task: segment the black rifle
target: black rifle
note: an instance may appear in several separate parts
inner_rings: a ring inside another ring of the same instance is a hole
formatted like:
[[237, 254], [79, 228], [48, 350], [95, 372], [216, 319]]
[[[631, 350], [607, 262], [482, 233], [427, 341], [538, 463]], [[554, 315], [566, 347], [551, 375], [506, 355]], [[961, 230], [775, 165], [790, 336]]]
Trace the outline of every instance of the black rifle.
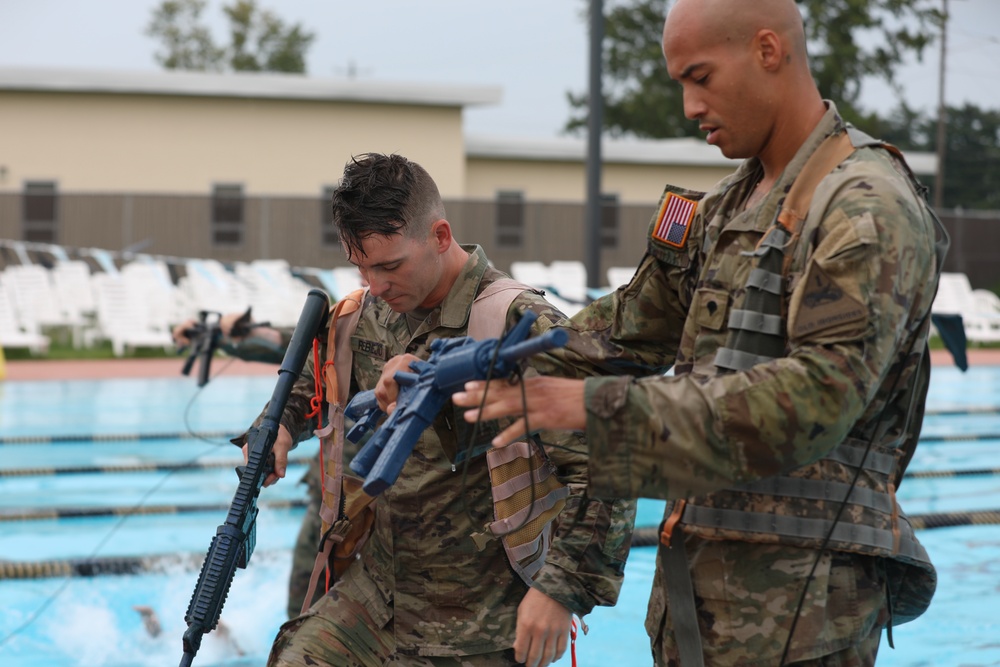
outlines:
[[[184, 335], [191, 341], [189, 345], [180, 348], [177, 353], [183, 353], [190, 346], [191, 350], [181, 371], [184, 376], [189, 375], [194, 363], [200, 359], [198, 386], [203, 387], [209, 380], [211, 361], [222, 337], [222, 333], [219, 323], [221, 313], [203, 310], [199, 312], [199, 321], [192, 326], [184, 330]], [[243, 337], [248, 335], [253, 328], [270, 326], [269, 322], [251, 323], [251, 307], [233, 323], [230, 337]]]
[[196, 361], [200, 360], [198, 386], [202, 388], [208, 381], [209, 377], [211, 360], [218, 346], [222, 333], [218, 323], [220, 314], [215, 312], [202, 310], [199, 314], [199, 322], [184, 330], [184, 335], [191, 341], [189, 345], [178, 349], [179, 354], [190, 348], [190, 352], [181, 371], [183, 375], [188, 376]]
[[313, 341], [320, 331], [329, 308], [329, 297], [322, 290], [312, 289], [308, 294], [300, 317], [278, 372], [278, 379], [261, 424], [247, 432], [248, 458], [246, 465], [237, 467], [239, 483], [225, 522], [219, 526], [210, 546], [185, 617], [188, 627], [183, 636], [184, 653], [180, 663], [181, 667], [189, 667], [199, 649], [203, 635], [216, 628], [237, 567], [246, 568], [255, 546], [255, 521], [258, 513], [257, 498], [264, 482], [273, 469], [272, 451], [281, 417], [291, 391], [303, 367]]

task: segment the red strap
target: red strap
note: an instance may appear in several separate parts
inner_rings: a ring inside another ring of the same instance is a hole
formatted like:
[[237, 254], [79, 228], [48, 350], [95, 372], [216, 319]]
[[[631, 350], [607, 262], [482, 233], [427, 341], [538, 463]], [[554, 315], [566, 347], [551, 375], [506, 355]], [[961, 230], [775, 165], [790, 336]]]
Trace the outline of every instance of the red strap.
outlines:
[[577, 631], [577, 625], [575, 617], [572, 621], [570, 634], [571, 640], [571, 659], [572, 667], [577, 667], [576, 645]]
[[323, 385], [321, 367], [319, 360], [319, 342], [318, 338], [314, 338], [313, 342], [314, 380], [315, 391], [313, 396], [310, 400], [310, 411], [305, 414], [306, 419], [319, 416], [323, 400]]

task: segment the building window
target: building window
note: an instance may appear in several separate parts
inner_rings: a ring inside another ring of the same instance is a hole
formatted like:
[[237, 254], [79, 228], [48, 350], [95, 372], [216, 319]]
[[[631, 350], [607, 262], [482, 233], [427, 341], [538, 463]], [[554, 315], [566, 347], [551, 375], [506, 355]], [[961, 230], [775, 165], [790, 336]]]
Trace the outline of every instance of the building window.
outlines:
[[611, 194], [601, 195], [600, 224], [600, 244], [602, 248], [606, 248], [613, 249], [618, 247], [620, 210], [618, 195]]
[[337, 186], [324, 186], [320, 205], [320, 217], [321, 245], [325, 247], [340, 247], [340, 238], [338, 230], [332, 219], [332, 210], [331, 205], [333, 193]]
[[23, 199], [23, 239], [30, 242], [47, 243], [57, 243], [58, 199], [57, 187], [55, 181], [26, 181], [24, 186]]
[[238, 245], [242, 243], [244, 230], [244, 200], [242, 184], [220, 184], [214, 186], [212, 201], [212, 219], [211, 226], [213, 243], [217, 245]]
[[523, 193], [519, 191], [501, 191], [497, 194], [496, 217], [496, 242], [499, 248], [523, 248], [525, 207]]

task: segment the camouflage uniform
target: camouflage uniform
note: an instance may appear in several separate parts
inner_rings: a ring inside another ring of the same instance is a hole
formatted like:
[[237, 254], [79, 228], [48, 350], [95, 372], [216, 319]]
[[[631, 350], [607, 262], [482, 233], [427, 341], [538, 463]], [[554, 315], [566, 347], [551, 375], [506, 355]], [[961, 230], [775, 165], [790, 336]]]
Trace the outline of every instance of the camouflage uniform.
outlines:
[[[479, 552], [470, 536], [494, 518], [489, 476], [483, 453], [499, 430], [497, 423], [480, 424], [476, 450], [466, 469], [464, 454], [474, 427], [463, 420], [460, 412], [449, 404], [417, 443], [396, 483], [377, 497], [375, 527], [359, 558], [321, 601], [282, 628], [273, 647], [270, 664], [382, 664], [389, 656], [466, 657], [460, 661], [447, 660], [440, 664], [514, 664], [512, 654], [517, 607], [528, 588], [510, 567], [500, 540], [492, 540]], [[634, 517], [635, 501], [589, 501], [583, 493], [586, 486], [586, 447], [577, 435], [563, 441], [573, 452], [555, 448], [548, 454], [573, 492], [559, 518], [547, 560], [533, 586], [582, 617], [596, 605], [614, 605], [620, 588]], [[352, 392], [374, 388], [387, 359], [406, 352], [426, 359], [433, 339], [465, 335], [472, 300], [489, 284], [505, 275], [491, 267], [482, 249], [470, 246], [470, 258], [445, 300], [410, 334], [406, 316], [393, 312], [383, 301], [369, 295], [363, 305], [360, 320], [352, 338]], [[313, 388], [311, 359], [289, 400], [281, 423], [302, 439], [312, 433], [304, 417]], [[533, 336], [567, 320], [536, 293], [527, 290], [515, 298], [508, 311], [507, 326], [511, 327], [526, 308], [538, 314]]]
[[[914, 538], [908, 555], [897, 549], [909, 526], [892, 495], [917, 442], [927, 376], [916, 376], [928, 336], [929, 313], [940, 269], [935, 254], [936, 225], [908, 180], [882, 148], [861, 147], [822, 180], [815, 191], [807, 220], [813, 230], [791, 245], [779, 311], [772, 319], [785, 347], [772, 359], [735, 372], [717, 366], [720, 349], [731, 345], [735, 312], [744, 309], [759, 242], [772, 227], [780, 204], [807, 159], [826, 137], [845, 128], [831, 103], [826, 115], [761, 203], [745, 211], [744, 205], [763, 169], [752, 158], [698, 202], [686, 234], [659, 241], [654, 217], [648, 250], [630, 284], [592, 304], [572, 319], [591, 335], [570, 342], [580, 357], [577, 370], [628, 376], [587, 378], [585, 388], [591, 495], [687, 499], [681, 526], [705, 664], [715, 665], [777, 665], [811, 569], [816, 564], [788, 653], [789, 663], [806, 664], [828, 655], [824, 665], [868, 664], [874, 657], [882, 627], [914, 618], [928, 605], [936, 583], [933, 567]], [[646, 623], [657, 665], [678, 664], [678, 650], [666, 597], [665, 547], [661, 547]], [[864, 533], [881, 527], [897, 546], [875, 547], [836, 535], [792, 536], [768, 528], [788, 519]], [[866, 472], [852, 482], [856, 467], [831, 458], [846, 443], [871, 443], [866, 462], [889, 462], [883, 480]], [[827, 499], [787, 497], [759, 486], [778, 478], [835, 491]], [[854, 501], [835, 519], [850, 487], [891, 501], [884, 514]], [[719, 526], [689, 518], [692, 504], [721, 521]], [[915, 387], [913, 419], [905, 425], [905, 400]], [[669, 187], [664, 197], [674, 192], [695, 201], [701, 195]], [[675, 377], [650, 377], [674, 366]]]

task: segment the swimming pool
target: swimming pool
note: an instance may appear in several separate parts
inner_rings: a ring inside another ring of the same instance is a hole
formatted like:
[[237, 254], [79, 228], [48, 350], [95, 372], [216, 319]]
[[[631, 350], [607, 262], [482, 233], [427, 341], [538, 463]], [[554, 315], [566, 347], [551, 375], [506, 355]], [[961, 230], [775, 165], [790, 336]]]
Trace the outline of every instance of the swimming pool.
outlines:
[[[199, 392], [190, 378], [0, 383], [0, 567], [0, 663], [7, 667], [177, 664], [182, 654], [183, 617], [198, 575], [195, 565], [204, 554], [236, 487], [235, 465], [240, 454], [225, 438], [245, 427], [272, 393], [274, 377], [220, 377]], [[894, 629], [895, 651], [883, 641], [879, 664], [899, 667], [1000, 664], [1000, 624], [992, 613], [1000, 586], [1000, 525], [964, 525], [971, 511], [988, 517], [1000, 508], [1000, 475], [992, 469], [1000, 439], [1000, 367], [974, 367], [964, 374], [951, 367], [935, 368], [920, 447], [899, 494], [907, 514], [952, 519], [956, 526], [919, 531], [939, 570], [939, 591], [929, 611], [917, 621]], [[283, 482], [262, 492], [256, 549], [248, 570], [238, 570], [223, 615], [230, 637], [216, 631], [206, 635], [194, 665], [262, 665], [284, 611], [290, 552], [303, 513], [304, 486], [292, 483], [305, 469], [300, 461]], [[654, 547], [637, 547], [631, 553], [618, 606], [598, 609], [585, 619], [591, 630], [577, 641], [579, 665], [652, 665], [643, 623], [655, 558]], [[655, 526], [661, 518], [663, 502], [642, 500], [637, 526]], [[154, 608], [163, 629], [156, 637], [146, 631], [134, 605]], [[294, 452], [301, 461], [316, 453], [313, 441]], [[141, 503], [143, 513], [127, 515]], [[568, 654], [558, 664], [570, 665]]]

